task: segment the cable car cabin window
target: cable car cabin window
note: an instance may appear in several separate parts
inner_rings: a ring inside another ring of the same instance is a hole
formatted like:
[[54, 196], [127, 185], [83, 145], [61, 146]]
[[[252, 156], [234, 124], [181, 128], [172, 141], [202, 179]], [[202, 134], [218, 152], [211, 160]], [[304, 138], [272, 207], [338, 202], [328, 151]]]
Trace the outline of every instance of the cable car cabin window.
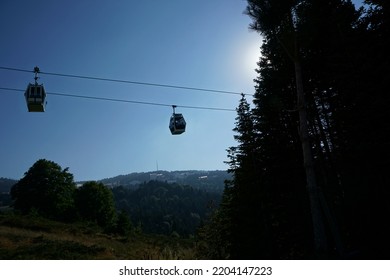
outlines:
[[29, 96], [27, 96], [31, 98], [35, 96], [35, 88], [32, 86], [30, 86], [29, 91]]
[[35, 87], [36, 91], [36, 97], [41, 97], [41, 87], [39, 86], [37, 86]]
[[30, 85], [29, 93], [28, 97], [30, 98], [28, 99], [34, 99], [35, 97], [35, 87], [31, 86]]
[[176, 115], [175, 120], [175, 128], [178, 129], [185, 129], [185, 123], [183, 117], [177, 117]]
[[30, 85], [29, 92], [29, 98], [35, 98], [36, 96], [36, 86], [32, 85]]

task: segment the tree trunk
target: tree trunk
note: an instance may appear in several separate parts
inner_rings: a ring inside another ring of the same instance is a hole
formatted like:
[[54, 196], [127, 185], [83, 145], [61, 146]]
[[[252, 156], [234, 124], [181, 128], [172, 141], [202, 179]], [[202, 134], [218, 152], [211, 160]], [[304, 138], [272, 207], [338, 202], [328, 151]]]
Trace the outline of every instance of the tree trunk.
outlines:
[[299, 114], [300, 130], [300, 136], [303, 153], [304, 166], [306, 174], [306, 185], [309, 197], [312, 221], [313, 225], [314, 243], [317, 257], [322, 258], [326, 256], [327, 248], [327, 241], [323, 217], [321, 210], [320, 194], [320, 190], [317, 184], [313, 161], [312, 149], [309, 137], [307, 115], [303, 85], [302, 68], [299, 60], [296, 58], [294, 62], [295, 70], [297, 93], [297, 102]]

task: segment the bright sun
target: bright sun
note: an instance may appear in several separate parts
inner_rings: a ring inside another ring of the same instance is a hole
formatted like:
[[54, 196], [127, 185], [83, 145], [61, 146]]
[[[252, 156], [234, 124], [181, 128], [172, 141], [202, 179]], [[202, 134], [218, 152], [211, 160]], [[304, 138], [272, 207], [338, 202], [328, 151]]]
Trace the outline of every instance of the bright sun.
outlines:
[[244, 67], [248, 69], [250, 70], [248, 71], [253, 71], [258, 67], [257, 64], [261, 55], [260, 50], [260, 45], [256, 44], [249, 44], [246, 48], [245, 54], [244, 57]]

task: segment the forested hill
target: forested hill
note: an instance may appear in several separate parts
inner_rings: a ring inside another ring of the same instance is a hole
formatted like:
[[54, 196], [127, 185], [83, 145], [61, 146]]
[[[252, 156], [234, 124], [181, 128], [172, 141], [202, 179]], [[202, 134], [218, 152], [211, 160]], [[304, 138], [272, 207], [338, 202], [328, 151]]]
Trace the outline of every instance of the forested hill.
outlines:
[[[130, 187], [137, 187], [146, 182], [152, 181], [152, 180], [191, 186], [191, 187], [221, 193], [225, 186], [224, 182], [231, 179], [231, 175], [226, 171], [210, 171], [191, 170], [187, 171], [158, 171], [148, 172], [132, 173], [125, 175], [119, 175], [114, 177], [98, 180], [109, 187], [115, 187], [119, 186]], [[0, 193], [8, 193], [13, 185], [18, 182], [16, 180], [0, 177]], [[77, 183], [82, 184], [82, 181]]]
[[9, 179], [1, 177], [0, 180], [0, 193], [8, 193], [13, 185], [18, 181], [11, 179]]
[[145, 182], [154, 181], [158, 181], [172, 183], [176, 183], [182, 185], [187, 185], [197, 189], [201, 189], [221, 193], [225, 186], [224, 182], [231, 179], [231, 175], [226, 171], [209, 171], [190, 170], [186, 171], [158, 171], [137, 173], [133, 173], [100, 180], [103, 184], [109, 187], [123, 186], [128, 188], [137, 187]]
[[[136, 228], [137, 232], [161, 234], [186, 237], [194, 235], [198, 227], [207, 220], [220, 203], [222, 193], [216, 190], [223, 188], [223, 179], [227, 177], [225, 172], [208, 172], [190, 171], [177, 173], [173, 175], [169, 172], [148, 175], [143, 182], [133, 188], [121, 185], [117, 186], [113, 183], [107, 183], [92, 181], [86, 182], [79, 186], [73, 181], [73, 175], [54, 162], [40, 158], [26, 173], [24, 177], [15, 183], [7, 193], [0, 194], [0, 206], [8, 211], [17, 210], [16, 212], [27, 215], [33, 212], [37, 215], [57, 221], [68, 222], [91, 222], [101, 227], [108, 232], [113, 233], [125, 234]], [[179, 181], [192, 182], [197, 188], [179, 183], [175, 183], [174, 177]]]
[[130, 217], [131, 221], [134, 226], [141, 226], [144, 233], [153, 233], [170, 235], [173, 234], [183, 236], [187, 236], [195, 233], [197, 228], [207, 219], [219, 204], [221, 198], [221, 194], [207, 191], [177, 184], [158, 181], [151, 181], [142, 184], [137, 188], [133, 189], [127, 188], [121, 186], [112, 188], [117, 211], [125, 211]]

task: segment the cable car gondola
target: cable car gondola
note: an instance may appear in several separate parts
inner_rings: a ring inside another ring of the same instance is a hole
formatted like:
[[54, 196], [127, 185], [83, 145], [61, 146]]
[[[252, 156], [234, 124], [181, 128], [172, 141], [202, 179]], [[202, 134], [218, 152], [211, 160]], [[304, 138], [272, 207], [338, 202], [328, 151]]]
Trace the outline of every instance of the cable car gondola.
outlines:
[[28, 109], [29, 112], [43, 112], [45, 111], [46, 95], [45, 88], [44, 90], [43, 84], [38, 84], [37, 81], [38, 78], [37, 75], [39, 72], [39, 68], [35, 66], [34, 70], [35, 74], [35, 84], [29, 83], [25, 92], [25, 96]]
[[173, 113], [170, 119], [169, 128], [171, 132], [172, 135], [176, 135], [181, 134], [184, 132], [185, 132], [186, 124], [185, 120], [182, 114], [180, 113], [175, 113], [175, 111], [176, 105], [173, 105]]

